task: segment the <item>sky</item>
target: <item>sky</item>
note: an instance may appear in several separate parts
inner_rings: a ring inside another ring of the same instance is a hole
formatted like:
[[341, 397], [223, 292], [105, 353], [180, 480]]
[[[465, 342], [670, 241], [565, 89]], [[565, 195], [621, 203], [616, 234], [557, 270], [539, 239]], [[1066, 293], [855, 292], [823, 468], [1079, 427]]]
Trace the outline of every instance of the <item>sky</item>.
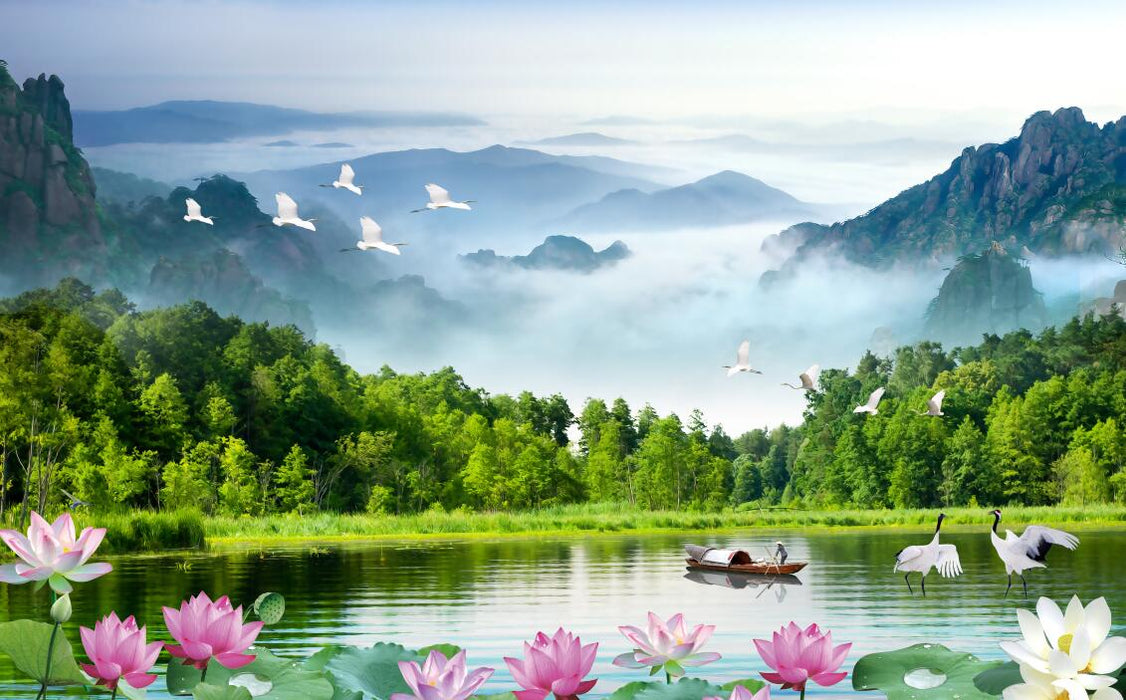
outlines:
[[242, 100], [329, 111], [359, 109], [417, 109], [536, 115], [642, 115], [658, 118], [876, 118], [890, 122], [935, 122], [950, 118], [1014, 121], [1040, 109], [1077, 105], [1100, 122], [1126, 114], [1126, 90], [1107, 84], [1107, 66], [1118, 65], [1121, 34], [1126, 25], [1126, 3], [1094, 1], [1059, 3], [1024, 0], [1018, 2], [762, 1], [682, 3], [662, 2], [432, 2], [145, 0], [0, 0], [0, 51], [17, 76], [53, 71], [65, 78], [73, 105], [82, 109], [116, 109], [184, 98]]

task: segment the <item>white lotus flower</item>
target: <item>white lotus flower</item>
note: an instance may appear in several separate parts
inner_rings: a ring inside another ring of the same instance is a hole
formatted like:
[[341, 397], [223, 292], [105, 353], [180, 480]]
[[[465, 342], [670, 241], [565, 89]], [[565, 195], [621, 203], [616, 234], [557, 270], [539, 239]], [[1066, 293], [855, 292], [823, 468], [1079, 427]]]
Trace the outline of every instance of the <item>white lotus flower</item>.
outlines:
[[1126, 637], [1108, 637], [1111, 626], [1111, 612], [1104, 598], [1098, 598], [1084, 608], [1077, 596], [1072, 597], [1065, 614], [1053, 600], [1043, 597], [1037, 602], [1037, 616], [1024, 609], [1017, 609], [1018, 620], [1024, 639], [1018, 642], [1001, 642], [1002, 649], [1025, 670], [1053, 679], [1053, 687], [1067, 690], [1070, 695], [1045, 696], [1033, 694], [1012, 696], [1016, 698], [1069, 697], [1074, 699], [1087, 696], [1075, 694], [1080, 690], [1084, 692], [1094, 690], [1098, 700], [1121, 700], [1121, 694], [1109, 688], [1118, 680], [1110, 675], [1126, 664]]
[[1041, 673], [1028, 666], [1020, 665], [1020, 671], [1025, 683], [1013, 685], [1003, 690], [1002, 700], [1122, 700], [1121, 694], [1115, 689], [1108, 687], [1102, 687], [1095, 690], [1093, 695], [1089, 695], [1088, 690], [1074, 679], [1060, 679], [1050, 674]]

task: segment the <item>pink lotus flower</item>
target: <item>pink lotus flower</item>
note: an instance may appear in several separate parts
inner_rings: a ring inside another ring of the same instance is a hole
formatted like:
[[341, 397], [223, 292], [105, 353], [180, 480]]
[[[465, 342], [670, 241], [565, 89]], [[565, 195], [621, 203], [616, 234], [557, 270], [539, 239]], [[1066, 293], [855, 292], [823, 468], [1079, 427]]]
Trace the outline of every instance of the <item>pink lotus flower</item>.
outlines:
[[661, 666], [672, 676], [680, 676], [685, 673], [684, 666], [701, 666], [721, 658], [719, 653], [698, 651], [713, 634], [715, 627], [711, 625], [696, 625], [689, 634], [682, 614], [678, 613], [666, 622], [651, 611], [648, 616], [649, 623], [647, 633], [634, 626], [619, 626], [620, 632], [636, 646], [635, 651], [620, 655], [612, 661], [614, 665], [629, 668], [640, 668], [651, 667], [654, 674]]
[[791, 688], [804, 692], [807, 680], [812, 680], [822, 686], [832, 686], [848, 676], [846, 672], [837, 672], [851, 648], [851, 642], [833, 648], [830, 632], [822, 633], [815, 623], [803, 630], [792, 622], [773, 634], [772, 641], [755, 639], [754, 643], [764, 662], [775, 671], [760, 674], [769, 682], [781, 684], [783, 689]]
[[83, 646], [92, 664], [82, 664], [83, 671], [96, 679], [96, 683], [112, 690], [117, 688], [118, 683], [122, 678], [132, 687], [138, 689], [146, 687], [155, 681], [158, 676], [147, 672], [153, 667], [163, 646], [161, 642], [146, 643], [146, 627], [138, 627], [132, 615], [122, 622], [114, 612], [97, 622], [93, 630], [80, 626], [80, 634]]
[[229, 669], [240, 668], [254, 661], [256, 655], [244, 653], [254, 642], [263, 625], [261, 621], [243, 625], [243, 607], [232, 608], [228, 597], [224, 596], [213, 602], [204, 591], [181, 604], [179, 611], [168, 607], [163, 608], [164, 619], [169, 633], [180, 645], [167, 645], [167, 649], [172, 656], [184, 659], [184, 665], [192, 665], [200, 669], [205, 669], [210, 659], [215, 658], [217, 662]]
[[0, 530], [0, 539], [24, 561], [0, 566], [0, 581], [16, 585], [46, 581], [57, 594], [64, 595], [74, 590], [71, 582], [87, 582], [113, 571], [109, 563], [86, 564], [106, 535], [106, 529], [87, 527], [76, 540], [74, 523], [69, 512], [59, 516], [53, 524], [48, 524], [38, 513], [32, 512], [30, 525], [26, 536], [14, 530]]
[[[753, 694], [745, 687], [740, 685], [736, 685], [733, 690], [729, 700], [770, 700], [770, 686], [766, 685], [757, 692]], [[717, 696], [709, 696], [702, 699], [705, 700], [725, 700]]]
[[465, 652], [461, 651], [449, 659], [439, 651], [433, 649], [428, 656], [421, 668], [417, 662], [407, 662], [403, 661], [398, 664], [404, 680], [412, 690], [413, 694], [398, 693], [392, 694], [390, 700], [467, 700], [493, 673], [495, 669], [484, 667], [478, 668], [467, 674]]
[[523, 689], [514, 693], [518, 700], [543, 700], [551, 692], [557, 699], [572, 698], [592, 690], [598, 679], [582, 680], [592, 668], [598, 644], [582, 645], [579, 638], [561, 628], [550, 638], [540, 631], [532, 644], [524, 643], [524, 660], [505, 657], [505, 661], [515, 680]]

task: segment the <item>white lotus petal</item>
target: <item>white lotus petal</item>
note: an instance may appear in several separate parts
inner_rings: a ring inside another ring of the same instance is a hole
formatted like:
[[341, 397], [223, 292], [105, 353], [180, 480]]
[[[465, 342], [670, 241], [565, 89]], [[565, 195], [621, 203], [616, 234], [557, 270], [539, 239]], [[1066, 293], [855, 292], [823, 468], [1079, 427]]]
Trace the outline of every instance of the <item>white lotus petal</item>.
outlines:
[[1112, 620], [1111, 611], [1104, 596], [1089, 603], [1085, 610], [1085, 625], [1093, 648], [1098, 648], [1106, 638], [1111, 628]]
[[1025, 640], [1026, 646], [1036, 655], [1046, 658], [1051, 649], [1045, 635], [1044, 629], [1036, 615], [1030, 611], [1023, 609], [1017, 609], [1018, 622]]
[[1091, 653], [1090, 666], [1093, 673], [1102, 674], [1113, 673], [1126, 663], [1126, 638], [1120, 637], [1109, 637], [1097, 648]]
[[1036, 607], [1038, 617], [1048, 640], [1055, 649], [1058, 643], [1057, 639], [1065, 634], [1064, 619], [1063, 614], [1058, 605], [1053, 600], [1041, 596]]
[[1023, 666], [1026, 666], [1037, 671], [1045, 673], [1049, 671], [1049, 664], [1047, 660], [1047, 655], [1038, 655], [1031, 651], [1024, 643], [1016, 642], [1001, 642], [1000, 646], [1014, 661]]

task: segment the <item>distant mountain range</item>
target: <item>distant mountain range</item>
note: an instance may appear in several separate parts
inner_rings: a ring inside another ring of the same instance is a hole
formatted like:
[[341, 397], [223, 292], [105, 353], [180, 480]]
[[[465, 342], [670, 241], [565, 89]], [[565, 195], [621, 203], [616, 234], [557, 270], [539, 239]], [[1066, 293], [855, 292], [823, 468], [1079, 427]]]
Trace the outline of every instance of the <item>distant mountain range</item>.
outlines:
[[632, 189], [625, 189], [608, 194], [599, 201], [578, 207], [559, 220], [559, 226], [575, 231], [660, 230], [674, 228], [719, 226], [775, 218], [798, 219], [817, 215], [817, 208], [750, 176], [731, 171], [724, 171], [686, 185], [649, 192]]
[[633, 254], [623, 241], [616, 241], [602, 251], [597, 251], [585, 241], [571, 236], [555, 235], [548, 237], [526, 256], [499, 256], [491, 249], [484, 249], [461, 256], [464, 261], [486, 268], [518, 268], [540, 270], [567, 270], [583, 272], [590, 272], [607, 266], [611, 266]]
[[[601, 198], [608, 193], [623, 189], [651, 191], [662, 187], [644, 176], [650, 171], [644, 166], [604, 157], [553, 156], [534, 150], [496, 146], [469, 152], [458, 152], [445, 149], [418, 149], [381, 153], [348, 160], [356, 174], [356, 183], [365, 187], [362, 198], [318, 186], [332, 182], [339, 173], [340, 161], [289, 170], [273, 170], [234, 174], [239, 179], [245, 181], [259, 198], [265, 200], [281, 189], [300, 201], [327, 208], [349, 222], [371, 214], [389, 231], [398, 228], [447, 236], [449, 231], [487, 233], [490, 237], [535, 234], [538, 228], [578, 206]], [[423, 185], [433, 182], [447, 188], [453, 198], [474, 200], [472, 215], [459, 212], [408, 213], [429, 201]]]
[[543, 146], [572, 146], [595, 147], [608, 147], [635, 144], [636, 141], [608, 136], [597, 132], [583, 132], [531, 141], [520, 142], [522, 145]]
[[169, 101], [150, 106], [116, 111], [74, 110], [76, 144], [81, 147], [93, 147], [124, 143], [213, 143], [248, 137], [278, 135], [300, 130], [327, 130], [352, 127], [369, 128], [410, 127], [479, 126], [486, 123], [472, 116], [450, 113], [422, 112], [370, 111], [339, 113], [322, 113], [249, 103], [202, 100], [198, 101]]
[[[890, 199], [861, 216], [829, 226], [810, 223], [799, 224], [764, 242], [764, 248], [794, 251], [782, 274], [812, 255], [830, 253], [867, 266], [887, 266], [897, 262], [934, 261], [980, 251], [996, 240], [1010, 250], [1028, 249], [1037, 255], [1108, 254], [1126, 245], [1126, 117], [1102, 126], [1087, 121], [1077, 107], [1035, 113], [1025, 123], [1019, 136], [1002, 143], [966, 148], [945, 172]], [[777, 278], [775, 273], [767, 273], [767, 281]]]

